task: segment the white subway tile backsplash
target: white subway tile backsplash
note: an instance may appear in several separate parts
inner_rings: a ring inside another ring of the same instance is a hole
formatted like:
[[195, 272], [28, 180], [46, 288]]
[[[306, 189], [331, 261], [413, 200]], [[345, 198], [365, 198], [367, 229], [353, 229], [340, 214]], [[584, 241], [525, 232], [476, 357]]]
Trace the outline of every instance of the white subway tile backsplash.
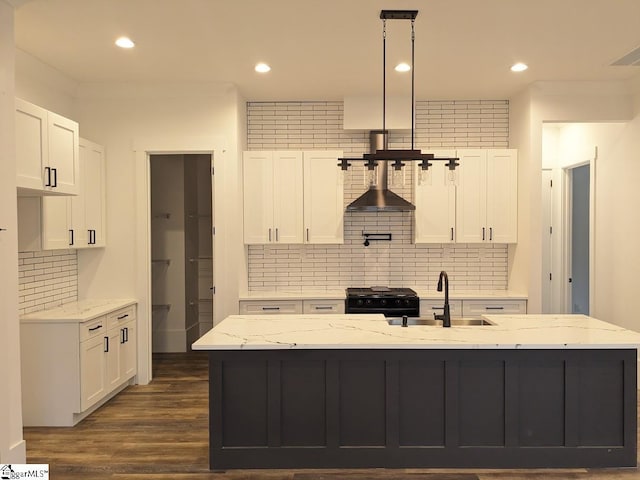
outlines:
[[19, 252], [19, 313], [23, 314], [35, 312], [54, 307], [77, 300], [77, 250], [55, 250], [54, 251], [32, 252]]
[[[451, 272], [451, 289], [499, 290], [507, 288], [508, 260], [506, 245], [447, 244], [443, 245], [412, 244], [413, 226], [412, 213], [345, 213], [344, 245], [288, 245], [270, 246], [252, 245], [248, 247], [248, 283], [250, 291], [325, 289], [338, 289], [350, 286], [368, 286], [377, 284], [414, 287], [435, 286], [439, 272], [444, 269]], [[248, 148], [252, 150], [338, 149], [350, 156], [358, 156], [369, 150], [368, 131], [342, 131], [343, 103], [339, 101], [315, 102], [249, 102], [247, 106]], [[420, 148], [508, 148], [508, 100], [447, 100], [443, 101], [417, 101], [415, 111], [415, 147]], [[363, 165], [355, 165], [345, 175], [345, 206], [368, 188]], [[407, 170], [401, 183], [392, 187], [395, 192], [412, 201], [412, 170]], [[410, 135], [405, 132], [390, 132], [389, 148], [409, 148], [411, 141]], [[363, 246], [363, 231], [370, 233], [392, 233], [392, 242], [372, 242], [368, 248]]]

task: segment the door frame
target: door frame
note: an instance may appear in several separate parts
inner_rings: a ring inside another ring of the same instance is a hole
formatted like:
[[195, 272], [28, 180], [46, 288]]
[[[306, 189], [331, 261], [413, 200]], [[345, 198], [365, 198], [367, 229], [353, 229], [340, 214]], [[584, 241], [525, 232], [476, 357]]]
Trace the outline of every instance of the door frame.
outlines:
[[[151, 194], [150, 167], [151, 155], [182, 154], [210, 154], [213, 162], [215, 158], [226, 151], [225, 145], [221, 137], [196, 137], [170, 138], [158, 137], [160, 138], [140, 139], [134, 141], [135, 171], [137, 185], [135, 203], [136, 218], [135, 247], [136, 295], [138, 302], [137, 316], [138, 320], [138, 366], [137, 383], [142, 384], [148, 384], [152, 378], [152, 345], [151, 244]], [[216, 317], [216, 306], [218, 302], [214, 302], [214, 320]], [[215, 284], [216, 272], [214, 267], [213, 275]], [[212, 188], [216, 177], [212, 176]]]

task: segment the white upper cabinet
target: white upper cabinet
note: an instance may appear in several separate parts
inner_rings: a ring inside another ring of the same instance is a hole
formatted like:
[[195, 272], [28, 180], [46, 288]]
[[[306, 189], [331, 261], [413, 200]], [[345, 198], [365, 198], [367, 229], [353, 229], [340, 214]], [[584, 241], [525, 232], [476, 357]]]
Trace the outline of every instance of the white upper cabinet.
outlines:
[[343, 243], [343, 177], [336, 160], [342, 155], [342, 151], [249, 151], [244, 153], [243, 161], [244, 213], [244, 244], [250, 244]]
[[517, 151], [513, 149], [496, 149], [487, 151], [487, 224], [489, 228], [489, 241], [497, 243], [517, 243], [517, 237]]
[[263, 152], [244, 152], [243, 161], [244, 235], [245, 244], [290, 243], [303, 243], [303, 193], [302, 189], [303, 175], [302, 152]]
[[[421, 169], [418, 162], [414, 162], [414, 203], [416, 208], [415, 213], [415, 243], [451, 243], [455, 241], [456, 214], [456, 180], [457, 172], [449, 170], [444, 161], [433, 161], [431, 167], [425, 171]], [[455, 157], [456, 152], [452, 150], [429, 150], [437, 157]]]
[[104, 147], [83, 139], [79, 139], [82, 179], [81, 195], [71, 198], [72, 208], [73, 228], [78, 236], [77, 241], [78, 248], [87, 248], [104, 247], [106, 243], [106, 203], [105, 180], [105, 166]]
[[462, 243], [480, 243], [484, 242], [503, 243], [517, 243], [517, 151], [512, 149], [489, 149], [487, 150], [458, 150], [457, 155], [460, 159], [458, 170], [458, 187], [456, 191], [456, 241]]
[[79, 150], [78, 123], [25, 101], [16, 98], [16, 154], [17, 186], [20, 194], [31, 195], [77, 195], [79, 190]]
[[343, 232], [344, 192], [343, 174], [341, 169], [337, 167], [337, 159], [342, 156], [342, 151], [307, 151], [303, 153], [304, 163], [304, 243], [321, 244], [339, 244], [344, 242]]
[[18, 199], [19, 223], [19, 251], [41, 250], [52, 250], [72, 248], [87, 248], [104, 247], [106, 243], [105, 238], [106, 212], [104, 147], [80, 138], [81, 179], [79, 196], [44, 196], [40, 198], [22, 197]]

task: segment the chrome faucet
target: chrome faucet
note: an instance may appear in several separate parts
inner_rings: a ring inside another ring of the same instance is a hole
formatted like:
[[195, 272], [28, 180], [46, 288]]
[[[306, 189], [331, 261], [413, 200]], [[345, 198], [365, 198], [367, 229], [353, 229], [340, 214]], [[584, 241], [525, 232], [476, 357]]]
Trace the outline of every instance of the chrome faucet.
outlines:
[[445, 293], [444, 300], [444, 305], [443, 314], [441, 315], [434, 314], [434, 319], [443, 321], [443, 327], [450, 327], [451, 325], [450, 313], [449, 298], [449, 285], [447, 273], [441, 270], [437, 286], [437, 291], [440, 292], [443, 290], [443, 277], [444, 279], [444, 289]]

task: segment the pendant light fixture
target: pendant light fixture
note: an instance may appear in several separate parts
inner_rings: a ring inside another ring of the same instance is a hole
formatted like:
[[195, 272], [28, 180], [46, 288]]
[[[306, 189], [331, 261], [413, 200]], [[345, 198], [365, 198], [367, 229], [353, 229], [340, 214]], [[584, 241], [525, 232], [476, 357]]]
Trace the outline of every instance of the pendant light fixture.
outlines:
[[391, 162], [391, 166], [396, 170], [402, 169], [406, 162], [418, 161], [422, 170], [427, 170], [432, 165], [431, 161], [446, 161], [448, 169], [453, 170], [459, 165], [459, 158], [449, 157], [441, 157], [437, 158], [431, 153], [423, 153], [415, 147], [415, 70], [414, 66], [415, 54], [415, 20], [419, 10], [382, 10], [380, 15], [383, 25], [383, 97], [382, 101], [383, 109], [382, 131], [386, 133], [386, 20], [409, 20], [411, 24], [411, 63], [410, 67], [411, 75], [411, 149], [388, 149], [386, 143], [382, 148], [370, 153], [365, 153], [361, 159], [355, 158], [340, 158], [338, 165], [343, 170], [347, 170], [353, 161], [364, 161], [368, 170], [374, 170], [379, 162]]

